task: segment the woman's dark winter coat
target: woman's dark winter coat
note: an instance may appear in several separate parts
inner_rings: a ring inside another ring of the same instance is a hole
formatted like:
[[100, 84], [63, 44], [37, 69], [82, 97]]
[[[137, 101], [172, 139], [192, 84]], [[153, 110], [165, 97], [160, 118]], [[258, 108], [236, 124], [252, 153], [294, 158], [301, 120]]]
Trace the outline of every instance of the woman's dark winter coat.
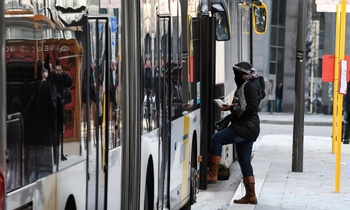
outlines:
[[[244, 93], [247, 105], [246, 110], [238, 117], [234, 114], [234, 116], [229, 127], [236, 133], [242, 137], [249, 140], [254, 141], [258, 138], [260, 131], [260, 120], [258, 115], [258, 111], [261, 98], [261, 94], [262, 88], [260, 84], [259, 79], [253, 79], [246, 84], [244, 88]], [[237, 86], [238, 84], [237, 90], [244, 82], [236, 80]], [[236, 74], [236, 78], [238, 78], [237, 76]]]

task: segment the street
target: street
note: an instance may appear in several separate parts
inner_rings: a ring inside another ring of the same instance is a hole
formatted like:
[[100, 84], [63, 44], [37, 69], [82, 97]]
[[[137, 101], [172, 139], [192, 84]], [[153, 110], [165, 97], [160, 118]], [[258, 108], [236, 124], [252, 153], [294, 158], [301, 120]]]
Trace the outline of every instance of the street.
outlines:
[[[197, 210], [227, 210], [236, 190], [241, 182], [242, 176], [237, 162], [234, 162], [230, 169], [231, 174], [229, 180], [224, 181], [220, 181], [216, 184], [208, 184], [208, 189], [204, 191], [200, 191], [197, 197], [197, 204], [192, 205], [192, 209]], [[267, 135], [278, 134], [284, 134], [293, 136], [293, 124], [288, 125], [274, 124], [261, 123], [261, 130], [260, 135], [257, 141], [254, 145], [253, 152], [253, 157], [255, 152], [259, 149], [259, 145], [261, 140], [263, 136]], [[332, 126], [313, 126], [306, 125], [304, 128], [304, 136], [310, 136], [329, 137], [331, 140], [332, 130]]]

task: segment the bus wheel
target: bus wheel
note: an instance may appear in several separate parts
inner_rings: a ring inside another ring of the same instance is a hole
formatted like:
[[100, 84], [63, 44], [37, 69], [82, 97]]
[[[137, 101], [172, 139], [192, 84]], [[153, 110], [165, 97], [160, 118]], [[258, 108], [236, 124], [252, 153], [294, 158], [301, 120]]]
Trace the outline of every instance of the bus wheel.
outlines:
[[75, 210], [77, 209], [76, 206], [75, 200], [73, 196], [74, 195], [70, 195], [68, 198], [65, 208], [65, 210]]
[[153, 190], [152, 185], [153, 187], [152, 179], [150, 174], [150, 170], [148, 170], [147, 175], [145, 186], [144, 204], [144, 210], [153, 210], [153, 195], [152, 197]]
[[149, 210], [148, 194], [147, 184], [146, 185], [145, 189], [144, 202], [144, 210]]
[[192, 167], [191, 170], [191, 175], [190, 180], [191, 178], [190, 182], [191, 180], [190, 187], [190, 205], [194, 204], [194, 202], [195, 204], [197, 200], [198, 186], [198, 173], [196, 169]]

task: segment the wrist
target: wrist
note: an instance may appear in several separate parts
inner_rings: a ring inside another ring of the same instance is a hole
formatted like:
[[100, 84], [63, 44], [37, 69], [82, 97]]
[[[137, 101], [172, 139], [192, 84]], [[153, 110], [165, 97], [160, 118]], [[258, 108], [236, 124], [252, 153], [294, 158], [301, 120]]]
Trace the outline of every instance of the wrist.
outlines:
[[235, 106], [231, 105], [229, 109], [232, 113], [233, 111], [233, 107]]

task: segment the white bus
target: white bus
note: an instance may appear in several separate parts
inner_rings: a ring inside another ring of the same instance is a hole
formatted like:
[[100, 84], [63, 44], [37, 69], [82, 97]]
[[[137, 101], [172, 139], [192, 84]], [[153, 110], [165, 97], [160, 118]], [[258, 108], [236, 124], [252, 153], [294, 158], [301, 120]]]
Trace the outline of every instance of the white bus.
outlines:
[[[0, 13], [0, 26], [3, 32], [2, 39], [0, 91], [5, 96], [0, 105], [0, 138], [0, 209], [190, 209], [195, 200], [198, 189], [206, 189], [207, 159], [210, 138], [214, 131], [214, 102], [216, 42], [227, 41], [231, 38], [230, 19], [228, 8], [224, 0], [199, 1], [171, 0], [114, 1], [62, 0], [58, 1], [44, 0], [5, 0], [0, 7], [5, 14]], [[7, 155], [5, 164], [5, 148]]]

